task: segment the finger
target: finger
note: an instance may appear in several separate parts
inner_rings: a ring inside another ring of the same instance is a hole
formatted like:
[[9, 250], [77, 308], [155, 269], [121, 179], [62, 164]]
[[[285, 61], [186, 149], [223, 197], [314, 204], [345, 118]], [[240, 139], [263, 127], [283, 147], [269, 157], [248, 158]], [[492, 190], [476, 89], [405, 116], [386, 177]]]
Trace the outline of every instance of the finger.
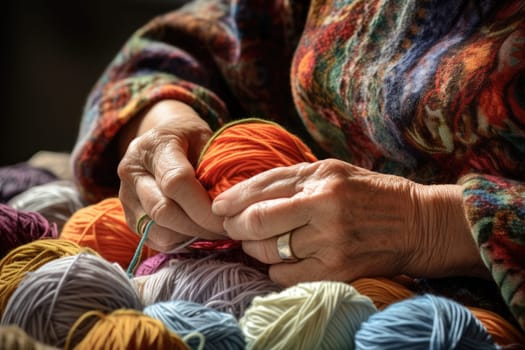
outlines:
[[[318, 250], [322, 247], [321, 242], [313, 236], [314, 233], [308, 225], [291, 231], [289, 245], [294, 256], [299, 259], [303, 259], [309, 257], [314, 256]], [[283, 261], [279, 255], [277, 241], [280, 236], [278, 236], [263, 240], [253, 240], [243, 241], [242, 244], [243, 251], [247, 254], [260, 261], [267, 264], [275, 264], [283, 262]]]
[[237, 184], [217, 196], [214, 201], [212, 207], [213, 212], [217, 215], [224, 216], [232, 216], [237, 214], [250, 205], [260, 201], [282, 197], [290, 197], [300, 190], [300, 179], [305, 176], [308, 171], [308, 163], [302, 163], [292, 166], [275, 168], [256, 175]]
[[311, 209], [309, 204], [303, 199], [296, 197], [292, 198], [281, 198], [262, 201], [251, 205], [239, 214], [235, 216], [225, 218], [223, 226], [230, 238], [238, 240], [259, 240], [266, 239], [281, 233], [287, 232], [295, 228], [307, 225], [311, 218]]
[[148, 171], [153, 174], [161, 191], [175, 203], [179, 205], [181, 210], [185, 212], [187, 217], [192, 221], [197, 223], [209, 232], [219, 233], [223, 232], [222, 222], [222, 218], [212, 213], [211, 206], [211, 200], [208, 194], [200, 182], [196, 179], [194, 170], [191, 164], [185, 156], [185, 152], [176, 146], [157, 149], [156, 153], [150, 160], [144, 163]]
[[146, 244], [147, 246], [160, 252], [169, 252], [182, 245], [192, 239], [192, 237], [180, 234], [157, 224], [153, 223], [148, 233], [148, 236], [146, 240]]
[[142, 176], [137, 178], [135, 186], [140, 205], [139, 209], [148, 214], [154, 220], [156, 224], [152, 229], [152, 233], [164, 231], [166, 235], [166, 230], [171, 231], [173, 236], [175, 232], [185, 236], [205, 238], [206, 239], [215, 239], [224, 238], [224, 235], [209, 231], [195, 223], [179, 205], [169, 198], [165, 197], [158, 187], [154, 179], [150, 176]]
[[[166, 252], [174, 249], [192, 238], [154, 223], [150, 227], [146, 241], [146, 245], [151, 248], [161, 252]], [[133, 229], [137, 234], [141, 235], [145, 232], [136, 232], [136, 227], [137, 221], [145, 212], [137, 198], [134, 191], [129, 190], [133, 188], [128, 185], [123, 185], [120, 190], [119, 195], [126, 218], [126, 221], [129, 227]]]

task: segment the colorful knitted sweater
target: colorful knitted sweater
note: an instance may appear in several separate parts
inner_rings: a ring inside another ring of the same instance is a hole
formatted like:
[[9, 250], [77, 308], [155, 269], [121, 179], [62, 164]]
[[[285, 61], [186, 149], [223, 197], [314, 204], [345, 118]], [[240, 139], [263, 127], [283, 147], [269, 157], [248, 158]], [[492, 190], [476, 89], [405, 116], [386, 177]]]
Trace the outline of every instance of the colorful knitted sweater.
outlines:
[[74, 173], [87, 198], [93, 201], [115, 194], [118, 188], [116, 138], [119, 129], [144, 108], [162, 99], [175, 99], [189, 104], [214, 128], [233, 118], [258, 117], [275, 120], [305, 139], [321, 157], [328, 155], [377, 171], [401, 175], [422, 183], [457, 183], [464, 187], [464, 203], [480, 253], [512, 314], [525, 330], [525, 1], [485, 0], [315, 0], [308, 6], [304, 0], [200, 0], [153, 20], [134, 34], [111, 63], [92, 91], [86, 104], [77, 144], [74, 150]]

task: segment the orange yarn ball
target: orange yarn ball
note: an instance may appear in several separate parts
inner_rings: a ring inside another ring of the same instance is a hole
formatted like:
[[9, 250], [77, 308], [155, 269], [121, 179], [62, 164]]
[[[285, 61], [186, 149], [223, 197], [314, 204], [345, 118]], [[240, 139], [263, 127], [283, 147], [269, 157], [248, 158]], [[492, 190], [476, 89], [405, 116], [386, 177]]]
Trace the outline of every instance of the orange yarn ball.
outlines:
[[[108, 261], [118, 263], [126, 270], [131, 260], [140, 241], [141, 237], [131, 230], [126, 222], [124, 212], [119, 198], [108, 198], [96, 204], [82, 208], [75, 212], [65, 224], [59, 237], [74, 242], [82, 246], [91, 248], [97, 252]], [[158, 253], [158, 252], [145, 246], [140, 257], [143, 260]]]
[[498, 345], [505, 346], [517, 344], [525, 345], [525, 336], [521, 331], [499, 315], [488, 310], [466, 306], [473, 313], [476, 318], [478, 318]]
[[281, 126], [273, 122], [254, 118], [250, 118], [233, 122], [226, 125], [215, 133], [202, 152], [196, 172], [197, 177], [206, 189], [212, 199], [235, 184], [260, 173], [277, 167], [288, 166], [304, 162], [315, 162], [317, 159], [310, 149], [296, 136], [290, 133]]
[[413, 296], [413, 292], [402, 285], [386, 278], [362, 278], [352, 282], [352, 286], [362, 294], [370, 297], [378, 310], [382, 310], [391, 304], [411, 297]]

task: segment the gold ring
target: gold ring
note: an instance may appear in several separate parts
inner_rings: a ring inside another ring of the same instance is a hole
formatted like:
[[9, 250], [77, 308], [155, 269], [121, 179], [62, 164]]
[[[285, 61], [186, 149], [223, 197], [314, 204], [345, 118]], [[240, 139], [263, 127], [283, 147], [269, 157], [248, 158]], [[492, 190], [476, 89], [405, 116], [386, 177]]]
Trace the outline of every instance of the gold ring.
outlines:
[[148, 215], [144, 213], [139, 218], [136, 223], [135, 228], [136, 233], [142, 236], [144, 235], [144, 231], [148, 224], [153, 221]]
[[297, 260], [297, 258], [294, 254], [291, 247], [291, 235], [293, 231], [290, 231], [278, 237], [277, 242], [277, 250], [280, 258], [285, 262], [292, 262]]

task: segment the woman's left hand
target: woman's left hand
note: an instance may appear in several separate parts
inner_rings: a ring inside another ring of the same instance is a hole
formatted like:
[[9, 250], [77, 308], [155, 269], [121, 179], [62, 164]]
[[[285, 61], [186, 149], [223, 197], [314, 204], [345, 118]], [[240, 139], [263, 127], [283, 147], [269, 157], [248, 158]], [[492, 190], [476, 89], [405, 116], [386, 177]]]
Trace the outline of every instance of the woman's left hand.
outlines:
[[[270, 264], [270, 278], [283, 285], [292, 285], [301, 281], [330, 280], [351, 281], [360, 277], [407, 275], [433, 277], [457, 274], [482, 275], [486, 272], [468, 225], [462, 203], [461, 187], [454, 185], [424, 186], [398, 176], [376, 173], [341, 161], [330, 159], [311, 163], [305, 163], [270, 170], [239, 183], [216, 197], [212, 209], [215, 214], [225, 217], [224, 227], [230, 238], [243, 241], [243, 248], [246, 253], [262, 262]], [[291, 262], [282, 260], [278, 254], [277, 243], [278, 237], [291, 232], [290, 246], [297, 259]]]

